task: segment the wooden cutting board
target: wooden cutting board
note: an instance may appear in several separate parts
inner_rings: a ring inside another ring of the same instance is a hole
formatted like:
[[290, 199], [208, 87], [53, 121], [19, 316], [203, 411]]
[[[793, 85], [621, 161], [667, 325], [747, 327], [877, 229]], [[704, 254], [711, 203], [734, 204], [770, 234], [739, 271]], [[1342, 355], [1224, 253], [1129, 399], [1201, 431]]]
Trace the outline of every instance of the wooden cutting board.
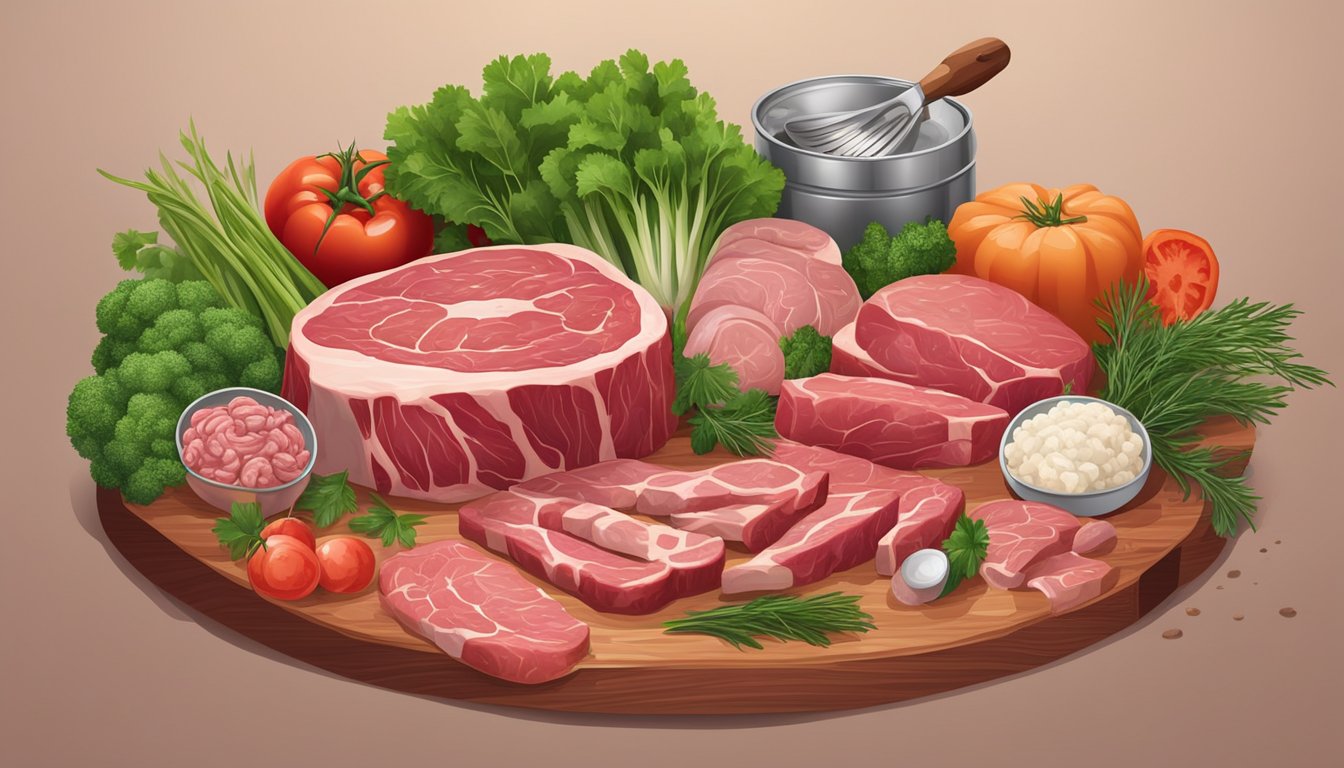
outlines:
[[[380, 607], [375, 584], [361, 594], [344, 596], [322, 592], [296, 602], [270, 602], [250, 590], [243, 564], [230, 561], [210, 530], [219, 513], [182, 486], [148, 506], [126, 505], [115, 490], [98, 489], [98, 510], [111, 542], [152, 582], [209, 618], [292, 657], [355, 680], [416, 694], [541, 709], [619, 713], [698, 714], [822, 711], [862, 707], [914, 698], [1028, 670], [1079, 650], [1129, 626], [1212, 563], [1226, 542], [1212, 533], [1209, 511], [1198, 499], [1184, 499], [1176, 484], [1156, 468], [1137, 500], [1108, 518], [1119, 530], [1116, 548], [1100, 557], [1120, 572], [1114, 589], [1069, 613], [1051, 616], [1047, 599], [1035, 590], [994, 591], [978, 579], [932, 605], [906, 608], [889, 595], [889, 580], [877, 575], [871, 562], [790, 592], [809, 595], [838, 590], [858, 595], [877, 628], [865, 634], [838, 636], [829, 648], [764, 640], [765, 650], [739, 650], [708, 636], [663, 634], [661, 622], [731, 602], [716, 592], [679, 600], [658, 613], [642, 616], [602, 614], [542, 581], [533, 579], [591, 627], [591, 655], [567, 678], [535, 687], [496, 680], [454, 661], [430, 643], [406, 631]], [[995, 462], [977, 466], [926, 472], [964, 489], [968, 508], [1010, 495]], [[389, 501], [394, 508], [430, 516], [418, 533], [420, 543], [458, 537], [456, 507], [399, 499]], [[1206, 444], [1247, 455], [1227, 469], [1241, 474], [1254, 441], [1254, 429], [1229, 422], [1211, 422], [1204, 431]], [[683, 432], [648, 460], [671, 467], [703, 468], [735, 459], [722, 451], [697, 457]], [[729, 552], [729, 565], [750, 558], [748, 552]], [[323, 534], [349, 533], [343, 521]], [[378, 551], [381, 560], [400, 550]], [[370, 500], [360, 491], [361, 507]]]

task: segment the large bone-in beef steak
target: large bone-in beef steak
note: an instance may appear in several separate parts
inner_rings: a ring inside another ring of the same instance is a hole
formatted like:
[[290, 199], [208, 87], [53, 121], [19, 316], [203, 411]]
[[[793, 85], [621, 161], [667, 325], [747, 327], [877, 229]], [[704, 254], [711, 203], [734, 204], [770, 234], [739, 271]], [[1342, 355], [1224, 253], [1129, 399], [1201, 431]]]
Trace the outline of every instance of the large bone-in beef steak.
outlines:
[[662, 447], [676, 426], [670, 407], [674, 388], [667, 318], [654, 299], [615, 267], [582, 247], [554, 244], [542, 246], [500, 246], [432, 256], [395, 269], [350, 281], [322, 295], [294, 318], [282, 393], [310, 417], [321, 444], [315, 470], [324, 473], [350, 470], [349, 480], [385, 493], [444, 502], [474, 498], [531, 477], [619, 457], [642, 457]]

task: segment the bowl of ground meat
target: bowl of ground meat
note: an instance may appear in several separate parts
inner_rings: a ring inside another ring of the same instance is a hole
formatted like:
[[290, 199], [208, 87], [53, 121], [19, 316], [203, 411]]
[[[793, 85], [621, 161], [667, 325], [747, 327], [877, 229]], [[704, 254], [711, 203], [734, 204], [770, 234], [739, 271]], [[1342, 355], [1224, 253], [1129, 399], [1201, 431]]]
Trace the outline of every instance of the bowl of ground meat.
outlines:
[[297, 407], [273, 393], [245, 387], [230, 387], [206, 394], [188, 406], [179, 419], [176, 432], [177, 449], [187, 472], [187, 484], [202, 500], [227, 512], [235, 502], [257, 502], [264, 518], [289, 510], [307, 487], [316, 458], [317, 440], [310, 421]]

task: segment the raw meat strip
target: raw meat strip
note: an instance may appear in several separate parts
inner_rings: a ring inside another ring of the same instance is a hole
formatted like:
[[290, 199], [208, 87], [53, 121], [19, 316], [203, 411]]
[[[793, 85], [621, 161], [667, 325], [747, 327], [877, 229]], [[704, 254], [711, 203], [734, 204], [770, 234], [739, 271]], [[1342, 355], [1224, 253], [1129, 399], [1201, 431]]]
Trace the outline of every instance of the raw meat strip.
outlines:
[[1099, 520], [1084, 524], [1075, 536], [1071, 549], [1078, 554], [1086, 554], [1103, 549], [1117, 539], [1117, 532], [1114, 526], [1108, 522]]
[[906, 558], [920, 549], [940, 547], [942, 542], [950, 535], [964, 509], [964, 492], [954, 486], [944, 483], [936, 483], [910, 491], [903, 497], [899, 520], [878, 542], [876, 557], [876, 570], [881, 575], [890, 576], [895, 574]]
[[381, 565], [379, 579], [380, 600], [384, 608], [411, 631], [428, 639], [453, 658], [488, 675], [518, 683], [538, 684], [564, 676], [589, 653], [589, 626], [571, 616], [559, 603], [521, 576], [512, 566], [494, 559], [459, 541], [438, 541], [394, 555]]
[[749, 552], [758, 552], [778, 540], [787, 530], [816, 506], [798, 507], [786, 502], [777, 502], [770, 504], [740, 504], [692, 512], [673, 513], [669, 519], [670, 524], [680, 529], [719, 537], [727, 541], [740, 542]]
[[986, 560], [981, 565], [980, 574], [990, 586], [1001, 589], [1012, 589], [1024, 583], [1026, 570], [1033, 564], [1055, 555], [1069, 552], [1080, 526], [1078, 519], [1069, 513], [1056, 507], [1041, 503], [1008, 499], [984, 503], [969, 513], [972, 519], [983, 520], [988, 530], [990, 541]]
[[733, 305], [719, 306], [708, 312], [689, 335], [684, 350], [686, 358], [705, 353], [712, 364], [727, 364], [737, 373], [739, 389], [761, 388], [771, 395], [777, 395], [784, 377], [785, 367], [783, 352], [779, 345], [780, 335], [770, 320], [755, 310]]
[[1026, 575], [1028, 586], [1044, 593], [1050, 601], [1052, 615], [1065, 612], [1101, 595], [1115, 585], [1119, 574], [1108, 564], [1099, 560], [1084, 557], [1074, 552], [1067, 552], [1043, 560], [1029, 568]]
[[1009, 420], [1004, 410], [953, 394], [879, 378], [842, 376], [830, 373], [784, 382], [774, 424], [781, 437], [861, 457], [892, 468], [910, 469], [963, 466], [985, 462], [997, 456], [1000, 440]]

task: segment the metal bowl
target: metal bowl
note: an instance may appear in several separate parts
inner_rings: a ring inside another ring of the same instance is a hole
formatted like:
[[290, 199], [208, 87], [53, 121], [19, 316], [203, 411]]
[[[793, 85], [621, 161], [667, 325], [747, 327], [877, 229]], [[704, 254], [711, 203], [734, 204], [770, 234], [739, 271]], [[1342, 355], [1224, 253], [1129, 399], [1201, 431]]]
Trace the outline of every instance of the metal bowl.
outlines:
[[176, 427], [175, 440], [180, 461], [183, 455], [182, 436], [189, 427], [192, 414], [203, 408], [225, 405], [237, 396], [247, 396], [268, 407], [289, 411], [295, 418], [295, 423], [310, 453], [310, 459], [299, 476], [290, 482], [268, 488], [259, 489], [226, 484], [202, 477], [185, 464], [187, 484], [204, 502], [227, 512], [235, 502], [256, 502], [265, 518], [290, 509], [308, 485], [317, 456], [318, 446], [313, 426], [305, 414], [289, 401], [266, 391], [244, 387], [230, 387], [208, 393], [188, 405], [180, 416]]
[[[1000, 468], [1006, 482], [1015, 495], [1024, 500], [1047, 503], [1065, 510], [1077, 516], [1088, 517], [1100, 516], [1116, 511], [1134, 499], [1145, 484], [1151, 472], [1152, 462], [1151, 446], [1146, 428], [1134, 415], [1122, 407], [1098, 398], [1086, 396], [1064, 395], [1039, 401], [1025, 408], [1011, 420], [1001, 440], [999, 455]], [[1100, 402], [1126, 418], [1134, 432], [1140, 436], [1142, 443], [1141, 454], [1142, 462], [1141, 469], [1133, 480], [1116, 488], [1073, 494], [1067, 494], [1043, 489], [1019, 480], [1009, 472], [1004, 453], [1015, 429], [1027, 419], [1049, 411], [1056, 403], [1065, 402]]]

